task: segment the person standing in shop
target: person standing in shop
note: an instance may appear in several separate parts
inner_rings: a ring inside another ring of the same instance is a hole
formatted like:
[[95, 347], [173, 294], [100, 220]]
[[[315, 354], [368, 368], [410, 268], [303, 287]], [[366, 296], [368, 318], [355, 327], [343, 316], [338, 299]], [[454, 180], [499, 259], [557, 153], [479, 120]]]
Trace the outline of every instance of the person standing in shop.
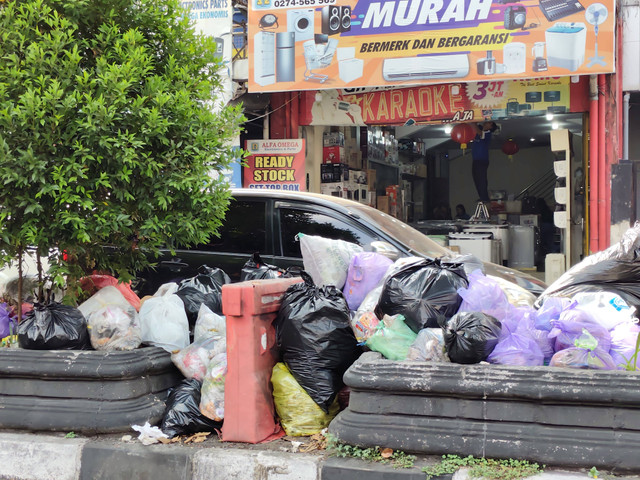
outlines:
[[472, 176], [480, 201], [485, 203], [489, 202], [487, 173], [489, 164], [489, 150], [492, 134], [498, 128], [495, 122], [488, 121], [481, 124], [476, 124], [478, 131], [475, 138], [472, 142], [471, 146], [472, 152]]

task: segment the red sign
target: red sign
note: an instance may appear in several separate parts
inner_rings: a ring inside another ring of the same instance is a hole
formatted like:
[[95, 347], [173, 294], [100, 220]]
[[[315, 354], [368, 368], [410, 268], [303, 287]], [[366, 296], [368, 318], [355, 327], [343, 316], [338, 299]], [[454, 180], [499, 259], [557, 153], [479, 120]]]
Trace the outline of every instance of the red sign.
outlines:
[[272, 140], [247, 140], [244, 147], [250, 154], [245, 160], [247, 165], [243, 170], [243, 188], [264, 188], [295, 191], [305, 191], [305, 148], [304, 139], [274, 139]]

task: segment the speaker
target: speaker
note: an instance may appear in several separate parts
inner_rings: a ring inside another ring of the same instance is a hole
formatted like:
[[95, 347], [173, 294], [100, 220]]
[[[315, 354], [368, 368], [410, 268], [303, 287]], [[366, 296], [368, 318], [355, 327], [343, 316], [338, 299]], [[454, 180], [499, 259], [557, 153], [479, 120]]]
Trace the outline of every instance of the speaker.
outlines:
[[341, 32], [345, 32], [350, 31], [351, 25], [351, 7], [349, 6], [342, 6], [341, 9], [341, 26], [340, 30]]
[[321, 16], [322, 18], [322, 33], [328, 35], [333, 35], [337, 34], [341, 32], [342, 18], [341, 14], [342, 10], [340, 6], [330, 5], [322, 8]]

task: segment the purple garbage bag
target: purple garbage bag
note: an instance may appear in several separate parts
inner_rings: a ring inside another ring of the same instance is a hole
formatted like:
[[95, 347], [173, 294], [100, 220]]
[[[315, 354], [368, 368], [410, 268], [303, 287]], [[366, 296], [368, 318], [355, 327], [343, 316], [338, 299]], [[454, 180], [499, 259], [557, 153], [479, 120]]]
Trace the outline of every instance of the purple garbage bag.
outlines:
[[12, 333], [17, 335], [17, 328], [18, 324], [16, 319], [10, 316], [10, 309], [6, 303], [0, 303], [0, 339], [8, 336]]
[[[619, 369], [626, 369], [627, 363], [631, 362], [631, 359], [635, 352], [638, 334], [640, 333], [640, 326], [634, 323], [626, 322], [618, 325], [610, 331], [611, 339], [611, 347], [609, 352], [614, 362]], [[637, 370], [640, 366], [640, 358], [636, 358], [634, 363]]]
[[458, 293], [463, 300], [458, 312], [482, 312], [493, 317], [502, 322], [506, 319], [512, 306], [508, 301], [507, 297], [496, 281], [486, 276], [479, 270], [475, 270], [468, 276], [469, 284], [467, 288], [459, 288]]
[[614, 361], [607, 351], [598, 346], [598, 340], [587, 330], [583, 328], [583, 332], [574, 342], [575, 346], [555, 353], [550, 362], [549, 366], [571, 368], [609, 370], [615, 370], [616, 366]]
[[572, 303], [570, 299], [563, 297], [548, 297], [540, 308], [536, 311], [535, 320], [535, 327], [540, 330], [550, 331], [552, 329], [551, 320], [557, 320], [562, 312], [568, 308]]
[[545, 360], [550, 359], [555, 352], [554, 347], [554, 340], [548, 337], [548, 331], [537, 329], [535, 325], [536, 311], [533, 307], [513, 307], [510, 312], [508, 319], [503, 324], [503, 332], [506, 324], [509, 333], [515, 333], [533, 339], [542, 353]]
[[487, 359], [491, 363], [504, 365], [527, 366], [542, 366], [544, 361], [544, 356], [542, 351], [533, 338], [515, 333], [501, 339]]
[[553, 367], [559, 367], [583, 369], [615, 370], [616, 366], [612, 357], [605, 351], [598, 347], [592, 350], [576, 347], [571, 347], [555, 353], [552, 358], [549, 365]]
[[596, 339], [598, 348], [607, 353], [611, 346], [611, 339], [608, 330], [595, 321], [589, 313], [583, 310], [575, 308], [575, 304], [561, 313], [559, 319], [551, 321], [552, 329], [547, 336], [555, 341], [554, 348], [556, 352], [575, 346], [575, 341], [582, 335], [584, 328]]
[[387, 257], [373, 252], [362, 252], [354, 254], [350, 261], [348, 269], [347, 278], [343, 290], [344, 295], [350, 310], [357, 310], [368, 293], [380, 284], [383, 277], [389, 268], [394, 262]]

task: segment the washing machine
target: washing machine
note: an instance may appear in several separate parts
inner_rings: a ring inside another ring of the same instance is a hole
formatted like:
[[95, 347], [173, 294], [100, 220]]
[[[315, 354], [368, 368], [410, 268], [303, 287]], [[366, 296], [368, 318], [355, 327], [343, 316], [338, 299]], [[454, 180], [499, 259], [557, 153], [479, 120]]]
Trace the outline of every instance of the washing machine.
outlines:
[[510, 245], [509, 224], [497, 224], [479, 223], [477, 224], [471, 224], [465, 225], [463, 230], [464, 232], [483, 233], [491, 233], [494, 239], [500, 240], [501, 244], [501, 256], [496, 263], [504, 265], [509, 265], [509, 251]]
[[295, 33], [295, 40], [296, 42], [314, 39], [314, 9], [294, 9], [287, 11], [287, 31]]
[[455, 246], [459, 248], [461, 254], [471, 254], [483, 261], [495, 263], [499, 263], [501, 256], [501, 244], [500, 240], [494, 239], [492, 233], [479, 233], [463, 232], [461, 233], [449, 233], [448, 238], [449, 246]]

